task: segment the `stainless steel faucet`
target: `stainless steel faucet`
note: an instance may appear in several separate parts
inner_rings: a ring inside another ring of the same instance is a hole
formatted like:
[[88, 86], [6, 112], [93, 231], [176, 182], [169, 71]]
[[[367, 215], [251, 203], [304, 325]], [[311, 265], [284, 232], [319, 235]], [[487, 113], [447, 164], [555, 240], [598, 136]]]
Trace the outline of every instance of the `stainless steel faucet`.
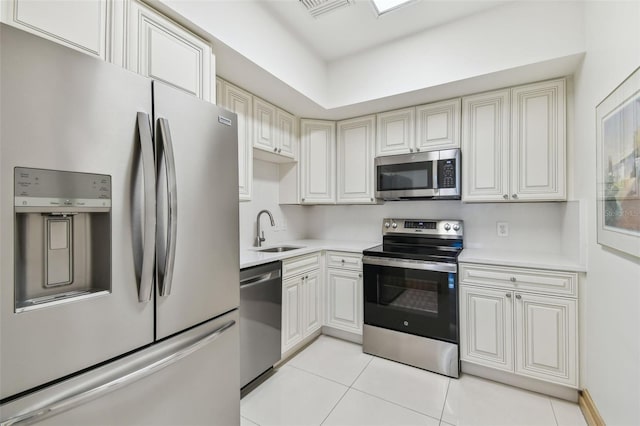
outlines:
[[257, 224], [256, 245], [257, 247], [261, 247], [261, 243], [265, 241], [264, 232], [263, 230], [261, 234], [260, 222], [260, 218], [263, 213], [266, 213], [269, 217], [271, 225], [271, 226], [275, 226], [275, 224], [274, 219], [270, 211], [266, 210], [261, 210], [257, 215]]

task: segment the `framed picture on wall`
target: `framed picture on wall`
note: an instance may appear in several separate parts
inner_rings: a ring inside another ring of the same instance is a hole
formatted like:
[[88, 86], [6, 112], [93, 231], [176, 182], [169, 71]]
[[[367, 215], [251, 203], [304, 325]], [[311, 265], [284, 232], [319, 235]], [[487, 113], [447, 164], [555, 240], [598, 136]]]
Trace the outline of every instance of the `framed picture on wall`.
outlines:
[[598, 243], [640, 258], [640, 68], [638, 68], [596, 107], [597, 181], [597, 235]]

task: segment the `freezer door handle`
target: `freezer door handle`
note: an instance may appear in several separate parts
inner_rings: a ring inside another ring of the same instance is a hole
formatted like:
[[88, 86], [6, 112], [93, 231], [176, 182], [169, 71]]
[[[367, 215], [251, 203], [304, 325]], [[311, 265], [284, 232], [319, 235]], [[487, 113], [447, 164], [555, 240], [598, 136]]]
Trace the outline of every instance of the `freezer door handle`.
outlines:
[[155, 246], [156, 242], [156, 188], [155, 165], [153, 149], [153, 141], [151, 131], [149, 115], [143, 112], [138, 112], [137, 117], [137, 122], [140, 142], [143, 171], [144, 199], [144, 240], [142, 250], [142, 261], [139, 292], [138, 291], [139, 302], [147, 302], [151, 300], [153, 284]]
[[160, 296], [166, 296], [170, 295], [175, 257], [176, 240], [177, 230], [177, 186], [176, 179], [175, 162], [169, 122], [166, 118], [158, 118], [159, 133], [162, 143], [162, 149], [164, 153], [167, 189], [167, 223], [165, 252], [158, 259], [164, 259], [164, 265], [159, 261], [159, 284]]
[[66, 397], [62, 397], [43, 407], [38, 407], [3, 421], [0, 426], [8, 426], [20, 424], [30, 424], [72, 409], [111, 392], [124, 387], [155, 373], [169, 366], [199, 350], [218, 338], [223, 333], [235, 325], [237, 321], [231, 320], [207, 334], [197, 341], [177, 350], [173, 353], [157, 361], [147, 365], [142, 368], [121, 376], [98, 386]]

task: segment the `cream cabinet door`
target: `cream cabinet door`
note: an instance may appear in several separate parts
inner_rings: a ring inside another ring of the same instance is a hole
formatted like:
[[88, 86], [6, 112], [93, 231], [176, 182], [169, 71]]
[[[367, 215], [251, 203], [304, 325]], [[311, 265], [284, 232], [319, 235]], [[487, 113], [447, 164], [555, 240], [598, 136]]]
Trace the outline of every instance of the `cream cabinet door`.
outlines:
[[126, 67], [131, 70], [140, 74], [166, 83], [193, 95], [208, 101], [210, 100], [211, 68], [211, 59], [212, 53], [210, 45], [199, 37], [140, 2], [135, 0], [130, 0], [129, 5], [128, 22], [126, 27], [125, 42], [128, 51]]
[[513, 371], [514, 367], [513, 346], [513, 294], [509, 289], [504, 291], [460, 285], [460, 344], [461, 360], [483, 365], [506, 371]]
[[297, 121], [296, 117], [289, 113], [278, 108], [276, 112], [276, 124], [277, 128], [276, 132], [278, 152], [279, 155], [294, 159], [296, 158], [298, 135]]
[[303, 316], [302, 281], [302, 277], [298, 276], [283, 280], [282, 315], [282, 338], [281, 353], [283, 354], [303, 339], [303, 324], [302, 320]]
[[512, 89], [511, 115], [512, 119], [511, 132], [511, 197], [516, 200], [533, 200], [537, 201], [566, 199], [566, 163], [565, 154], [566, 150], [565, 113], [565, 79], [560, 79], [517, 87]]
[[376, 152], [376, 156], [392, 155], [413, 152], [415, 145], [415, 107], [392, 111], [377, 114]]
[[108, 27], [108, 0], [91, 0], [87, 1], [67, 0], [58, 1], [44, 0], [5, 0], [0, 2], [1, 21], [3, 22], [72, 48], [105, 60], [110, 60], [107, 51], [110, 34]]
[[577, 301], [573, 299], [568, 299], [538, 295], [522, 294], [516, 291], [515, 300], [516, 373], [573, 387], [578, 387], [577, 326]]
[[462, 151], [463, 155], [462, 168], [462, 201], [509, 201], [509, 182], [510, 178], [509, 167], [510, 158], [509, 154], [510, 90], [501, 90], [462, 98]]
[[366, 204], [375, 203], [374, 190], [374, 169], [375, 115], [337, 122], [337, 203], [350, 204], [362, 203]]
[[239, 200], [250, 200], [252, 196], [253, 164], [252, 135], [253, 128], [252, 113], [252, 95], [241, 89], [226, 82], [222, 82], [221, 92], [221, 105], [225, 108], [237, 114], [238, 126], [238, 150], [239, 192]]
[[299, 163], [301, 170], [301, 204], [334, 204], [336, 200], [335, 191], [335, 178], [336, 174], [335, 157], [336, 142], [335, 137], [335, 122], [329, 121], [302, 119], [301, 124], [301, 156]]
[[428, 104], [416, 107], [416, 149], [422, 151], [460, 148], [460, 130], [461, 98], [450, 100]]
[[254, 131], [253, 147], [269, 152], [277, 153], [276, 136], [276, 107], [273, 105], [259, 98], [254, 97], [253, 111]]
[[363, 313], [363, 291], [362, 272], [330, 268], [329, 267], [327, 277], [326, 325], [331, 327], [362, 335]]
[[302, 283], [303, 312], [302, 319], [302, 323], [303, 337], [307, 337], [312, 333], [320, 328], [322, 324], [322, 314], [321, 305], [322, 299], [320, 270], [316, 269], [305, 274]]

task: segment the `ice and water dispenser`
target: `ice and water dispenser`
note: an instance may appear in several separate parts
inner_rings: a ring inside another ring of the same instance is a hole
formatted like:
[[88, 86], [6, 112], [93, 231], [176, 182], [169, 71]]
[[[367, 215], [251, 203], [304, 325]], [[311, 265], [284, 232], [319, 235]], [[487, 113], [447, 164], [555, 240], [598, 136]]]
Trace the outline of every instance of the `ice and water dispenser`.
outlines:
[[105, 175], [16, 167], [14, 171], [15, 247], [15, 312], [33, 309], [68, 300], [111, 291], [111, 176]]

